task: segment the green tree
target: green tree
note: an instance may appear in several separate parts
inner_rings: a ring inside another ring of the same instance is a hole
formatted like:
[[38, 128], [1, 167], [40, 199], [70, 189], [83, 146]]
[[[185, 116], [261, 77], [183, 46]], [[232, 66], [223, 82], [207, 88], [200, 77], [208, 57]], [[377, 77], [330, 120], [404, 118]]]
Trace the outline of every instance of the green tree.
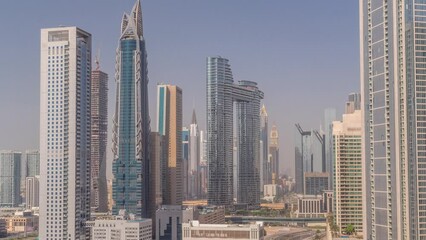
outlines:
[[355, 229], [353, 225], [351, 224], [350, 224], [346, 226], [345, 230], [346, 234], [351, 235], [355, 233]]

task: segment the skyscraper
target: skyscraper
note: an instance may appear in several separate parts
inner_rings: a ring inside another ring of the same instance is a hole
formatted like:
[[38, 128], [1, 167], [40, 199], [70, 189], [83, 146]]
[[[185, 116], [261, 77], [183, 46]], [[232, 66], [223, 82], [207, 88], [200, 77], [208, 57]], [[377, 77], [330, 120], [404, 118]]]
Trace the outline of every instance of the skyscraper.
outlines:
[[48, 240], [57, 239], [86, 239], [90, 236], [85, 226], [86, 222], [90, 217], [90, 113], [91, 45], [91, 34], [76, 27], [60, 27], [41, 30], [41, 41], [40, 76], [41, 86], [40, 109], [40, 211], [39, 238]]
[[190, 148], [190, 131], [187, 127], [183, 127], [182, 132], [182, 163], [183, 193], [183, 199], [189, 199], [189, 187], [190, 189], [189, 182], [189, 168]]
[[304, 131], [299, 124], [296, 124], [295, 153], [295, 169], [296, 193], [304, 193], [304, 172], [322, 172], [324, 168], [324, 159], [325, 155], [324, 150], [324, 137], [319, 132], [315, 130], [309, 131]]
[[363, 197], [362, 176], [361, 132], [361, 111], [357, 110], [352, 113], [343, 114], [343, 120], [333, 122], [333, 151], [335, 162], [334, 180], [335, 188], [334, 186], [335, 208], [334, 212], [336, 224], [340, 227], [341, 231], [345, 229], [349, 224], [353, 225], [358, 235], [363, 233], [363, 228], [362, 195]]
[[377, 1], [373, 0], [361, 0], [360, 5], [361, 89], [363, 116], [363, 178], [365, 186], [365, 203], [364, 222], [366, 237], [370, 239], [426, 239], [426, 188], [425, 182], [426, 176], [426, 145], [425, 139], [426, 125], [425, 99], [426, 93], [425, 85], [426, 63], [426, 21], [425, 2], [416, 0]]
[[[333, 158], [333, 148], [332, 123], [337, 119], [336, 116], [336, 109], [334, 108], [328, 108], [324, 110], [324, 114], [322, 130], [324, 131], [324, 137], [323, 135], [324, 143], [324, 152], [325, 156], [323, 160], [324, 161], [323, 165], [323, 169], [322, 172], [328, 172], [332, 177], [334, 163]], [[330, 176], [328, 185], [332, 190], [333, 182], [333, 178], [331, 177]]]
[[268, 167], [270, 176], [269, 179], [271, 180], [270, 184], [278, 184], [279, 174], [280, 170], [279, 155], [279, 134], [277, 126], [273, 123], [270, 133], [269, 151], [268, 162]]
[[200, 192], [200, 198], [204, 198], [203, 199], [207, 197], [208, 176], [208, 172], [207, 151], [207, 141], [205, 131], [200, 131]]
[[91, 207], [96, 211], [103, 212], [107, 212], [108, 210], [107, 192], [106, 165], [107, 146], [108, 118], [108, 75], [100, 70], [99, 60], [97, 58], [96, 63], [96, 69], [92, 71], [91, 86], [91, 163]]
[[360, 93], [350, 93], [348, 97], [348, 101], [346, 102], [345, 109], [345, 113], [347, 114], [352, 113], [356, 110], [361, 110], [361, 97]]
[[[38, 150], [27, 150], [25, 153], [25, 160], [26, 166], [25, 164], [26, 170], [26, 177], [33, 177], [37, 175], [40, 175], [40, 154]], [[23, 164], [23, 162], [20, 163]]]
[[138, 0], [135, 4], [130, 14], [124, 13], [121, 24], [121, 34], [116, 56], [116, 81], [117, 85], [116, 100], [116, 108], [113, 120], [113, 172], [114, 176], [113, 183], [113, 197], [114, 203], [113, 210], [113, 214], [117, 215], [121, 209], [125, 209], [129, 214], [134, 214], [138, 217], [148, 217], [147, 209], [149, 200], [149, 172], [150, 166], [149, 155], [150, 120], [149, 116], [147, 84], [148, 85], [147, 55], [145, 47], [145, 40], [143, 35], [142, 16], [140, 0]]
[[260, 149], [260, 102], [263, 97], [263, 93], [258, 88], [256, 82], [249, 81], [243, 80], [245, 81], [239, 81], [237, 86], [239, 90], [249, 91], [249, 92], [244, 100], [236, 101], [237, 132], [238, 154], [238, 167], [237, 202], [252, 205], [259, 205], [261, 192], [260, 187]]
[[25, 201], [27, 210], [28, 209], [32, 209], [34, 207], [39, 207], [39, 182], [40, 176], [36, 176], [32, 177], [27, 177], [25, 182], [26, 188], [25, 186], [26, 194], [25, 193], [26, 198]]
[[190, 125], [190, 134], [189, 145], [190, 143], [189, 152], [189, 157], [188, 180], [188, 194], [191, 199], [195, 199], [199, 197], [200, 189], [199, 173], [200, 159], [200, 135], [196, 118], [195, 109], [193, 111], [191, 124]]
[[260, 188], [262, 192], [263, 190], [263, 185], [272, 183], [272, 174], [270, 166], [268, 163], [268, 157], [269, 155], [268, 150], [269, 152], [268, 137], [269, 132], [268, 129], [268, 116], [265, 105], [263, 105], [261, 109], [260, 116], [260, 142], [261, 146], [260, 157], [260, 174], [261, 172], [260, 181]]
[[160, 135], [165, 136], [168, 151], [167, 162], [167, 166], [165, 171], [166, 185], [163, 189], [163, 204], [172, 205], [178, 205], [182, 203], [183, 197], [183, 174], [182, 141], [182, 91], [179, 87], [172, 85], [157, 85], [158, 92], [157, 123], [157, 128]]
[[0, 207], [17, 207], [21, 202], [20, 190], [21, 178], [21, 153], [13, 151], [0, 151]]
[[231, 205], [233, 200], [233, 104], [237, 101], [237, 130], [239, 154], [238, 165], [238, 190], [240, 194], [237, 195], [238, 202], [254, 205], [259, 204], [260, 186], [259, 140], [260, 133], [260, 99], [263, 99], [263, 93], [257, 87], [256, 82], [246, 81], [240, 81], [238, 85], [234, 83], [231, 68], [227, 59], [220, 57], [207, 57], [207, 126], [208, 142], [207, 153], [209, 168], [208, 200], [209, 204], [218, 205]]

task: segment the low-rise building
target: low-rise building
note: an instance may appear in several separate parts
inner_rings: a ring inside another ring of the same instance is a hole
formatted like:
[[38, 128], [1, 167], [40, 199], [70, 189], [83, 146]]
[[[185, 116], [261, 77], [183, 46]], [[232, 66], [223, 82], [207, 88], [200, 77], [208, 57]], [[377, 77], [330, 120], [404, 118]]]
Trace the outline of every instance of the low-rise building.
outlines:
[[221, 224], [225, 223], [225, 208], [222, 206], [201, 206], [197, 208], [198, 212], [198, 221], [202, 224]]
[[234, 224], [202, 224], [198, 221], [190, 221], [190, 222], [182, 224], [183, 240], [201, 239], [218, 240], [226, 239], [235, 240], [240, 240], [244, 239], [251, 240], [260, 240], [264, 238], [264, 228], [262, 222], [257, 222], [253, 224], [240, 225]]
[[5, 222], [7, 231], [7, 233], [13, 233], [30, 232], [37, 231], [38, 229], [38, 216], [36, 216], [29, 210], [25, 210], [27, 211], [20, 211], [16, 212], [13, 216], [2, 217], [2, 218]]
[[0, 238], [4, 238], [7, 237], [7, 236], [6, 220], [5, 219], [0, 219]]
[[125, 213], [118, 216], [113, 219], [102, 218], [91, 221], [86, 222], [86, 226], [90, 229], [91, 240], [152, 240], [152, 219], [135, 219], [131, 216], [127, 216]]
[[325, 191], [319, 195], [298, 195], [298, 209], [296, 213], [298, 217], [324, 217], [330, 212], [332, 212], [333, 200], [333, 195], [332, 191]]

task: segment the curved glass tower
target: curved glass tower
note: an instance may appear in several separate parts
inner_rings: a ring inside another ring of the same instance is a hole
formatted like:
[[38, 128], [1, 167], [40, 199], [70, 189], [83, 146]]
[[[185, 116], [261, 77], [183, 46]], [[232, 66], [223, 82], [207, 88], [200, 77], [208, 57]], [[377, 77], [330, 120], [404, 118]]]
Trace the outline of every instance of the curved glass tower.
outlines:
[[113, 122], [113, 152], [114, 156], [113, 169], [114, 178], [113, 183], [113, 197], [114, 203], [113, 210], [113, 214], [118, 214], [120, 209], [126, 209], [128, 213], [134, 214], [138, 217], [147, 217], [147, 209], [149, 193], [149, 146], [150, 122], [148, 108], [148, 103], [147, 86], [148, 82], [147, 69], [147, 57], [143, 35], [141, 6], [138, 0], [134, 6], [130, 14], [124, 14], [122, 19], [121, 28], [121, 35], [116, 57], [116, 75], [117, 91], [116, 110]]
[[257, 83], [250, 81], [239, 81], [238, 85], [234, 83], [232, 74], [228, 59], [220, 57], [208, 57], [207, 62], [207, 131], [208, 137], [207, 154], [209, 169], [208, 200], [208, 204], [229, 206], [233, 204], [233, 128], [234, 102], [236, 102], [237, 114], [237, 140], [239, 152], [238, 154], [237, 199], [238, 203], [242, 203], [254, 206], [260, 205], [260, 161], [259, 156], [260, 142], [260, 100], [263, 99], [263, 92], [258, 89]]

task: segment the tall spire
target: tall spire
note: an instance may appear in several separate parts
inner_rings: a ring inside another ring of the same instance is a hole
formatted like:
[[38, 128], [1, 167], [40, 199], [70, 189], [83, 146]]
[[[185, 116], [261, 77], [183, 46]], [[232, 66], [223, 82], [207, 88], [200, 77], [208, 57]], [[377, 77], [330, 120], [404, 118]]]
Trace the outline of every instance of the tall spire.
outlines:
[[131, 13], [131, 17], [135, 23], [135, 24], [137, 31], [137, 35], [140, 36], [138, 37], [143, 36], [143, 27], [142, 16], [141, 5], [140, 0], [137, 0], [137, 1], [134, 6]]
[[196, 118], [195, 109], [193, 109], [192, 120], [192, 124], [197, 124]]
[[121, 27], [121, 38], [140, 38], [144, 35], [143, 34], [142, 14], [140, 0], [137, 0], [137, 1], [133, 7], [130, 14], [124, 13], [122, 20]]

